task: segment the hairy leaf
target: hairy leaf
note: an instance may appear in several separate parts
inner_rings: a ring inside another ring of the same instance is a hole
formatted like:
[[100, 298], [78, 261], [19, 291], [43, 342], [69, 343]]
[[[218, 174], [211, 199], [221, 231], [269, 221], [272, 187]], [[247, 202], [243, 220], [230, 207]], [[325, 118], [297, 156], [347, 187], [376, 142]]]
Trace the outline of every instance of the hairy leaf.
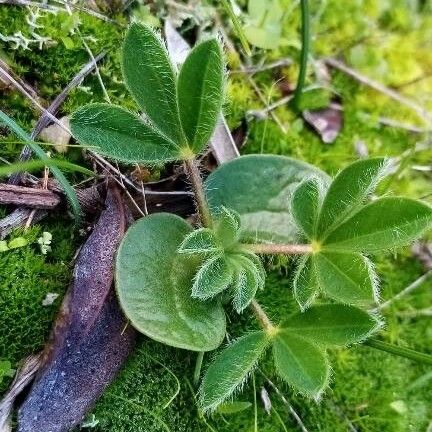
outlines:
[[313, 256], [303, 256], [301, 259], [295, 274], [293, 283], [294, 289], [294, 295], [302, 310], [304, 310], [310, 306], [319, 291], [319, 284], [315, 261]]
[[405, 198], [388, 197], [379, 199], [367, 205], [338, 227], [326, 238], [324, 248], [328, 250], [333, 250], [374, 252], [408, 244], [419, 236], [432, 224], [432, 207], [419, 201]]
[[123, 47], [123, 73], [127, 87], [136, 101], [154, 125], [167, 137], [177, 144], [183, 144], [183, 137], [176, 97], [176, 77], [165, 46], [162, 41], [151, 28], [134, 22], [130, 27], [126, 35]]
[[290, 204], [292, 194], [300, 182], [312, 176], [318, 177], [326, 183], [329, 179], [327, 175], [310, 165], [283, 156], [263, 155], [249, 155], [240, 157], [222, 165], [209, 176], [205, 183], [206, 192], [212, 211], [217, 212], [218, 207], [223, 206], [236, 211], [240, 214], [242, 230], [241, 235], [243, 239], [250, 239], [254, 241], [264, 240], [278, 242], [291, 242], [296, 240], [298, 230], [293, 220]]
[[178, 80], [178, 101], [182, 126], [190, 147], [197, 153], [201, 152], [209, 140], [215, 128], [222, 105], [223, 97], [223, 58], [221, 49], [216, 39], [211, 39], [201, 43], [194, 48], [186, 59], [181, 69]]
[[321, 287], [324, 292], [330, 297], [338, 301], [345, 303], [360, 304], [367, 305], [377, 299], [378, 295], [377, 277], [374, 272], [373, 267], [369, 260], [359, 253], [353, 253], [321, 252], [314, 257]]
[[201, 228], [196, 230], [195, 230], [188, 234], [178, 248], [178, 252], [184, 254], [209, 254], [216, 253], [221, 250], [220, 246], [218, 244], [213, 231], [207, 228]]
[[363, 204], [367, 196], [372, 193], [378, 182], [385, 173], [386, 166], [385, 159], [381, 158], [372, 158], [358, 161], [350, 165], [339, 173], [332, 182], [324, 200], [322, 207], [318, 225], [318, 231], [322, 238], [327, 233], [331, 232], [333, 228], [339, 225]]
[[309, 341], [290, 332], [282, 330], [275, 337], [273, 341], [273, 353], [276, 372], [283, 379], [295, 389], [305, 395], [318, 399], [324, 389], [328, 385], [330, 369], [326, 355], [323, 349], [318, 347]]
[[307, 311], [301, 313], [297, 313], [286, 320], [283, 325], [289, 333], [299, 334], [303, 337], [321, 345], [329, 345], [344, 346], [362, 341], [367, 338], [370, 334], [379, 329], [380, 324], [377, 319], [361, 309], [351, 306], [339, 304], [327, 304], [310, 307]]
[[227, 288], [231, 284], [233, 276], [232, 268], [229, 266], [224, 256], [215, 256], [205, 261], [197, 273], [192, 288], [192, 297], [198, 298], [202, 300], [206, 300], [215, 296]]
[[175, 144], [133, 114], [121, 107], [100, 103], [86, 105], [74, 112], [70, 120], [72, 133], [76, 140], [84, 145], [97, 147], [93, 150], [110, 158], [129, 163], [137, 162], [156, 163], [179, 159], [179, 149]]
[[315, 239], [316, 235], [316, 226], [319, 214], [321, 202], [321, 197], [323, 188], [320, 181], [317, 179], [311, 178], [313, 179], [308, 179], [302, 182], [293, 193], [292, 204], [292, 210], [295, 221], [299, 227], [307, 237], [310, 240]]
[[197, 351], [207, 351], [215, 349], [223, 340], [226, 325], [224, 311], [218, 302], [203, 302], [190, 298], [193, 279], [198, 269], [199, 260], [176, 253], [180, 243], [192, 229], [184, 220], [172, 214], [159, 213], [140, 219], [129, 229], [120, 246], [117, 257], [116, 276], [116, 284], [121, 306], [134, 327], [151, 338], [172, 346]]
[[204, 411], [214, 410], [220, 404], [232, 395], [235, 390], [241, 386], [248, 376], [265, 350], [269, 343], [269, 337], [262, 331], [258, 331], [242, 337], [238, 339], [220, 353], [210, 365], [204, 377], [200, 390], [200, 405]]
[[240, 227], [241, 225], [240, 215], [236, 212], [232, 210], [222, 207], [219, 212], [216, 218], [216, 223], [215, 232], [217, 237], [225, 247], [228, 247], [238, 240]]

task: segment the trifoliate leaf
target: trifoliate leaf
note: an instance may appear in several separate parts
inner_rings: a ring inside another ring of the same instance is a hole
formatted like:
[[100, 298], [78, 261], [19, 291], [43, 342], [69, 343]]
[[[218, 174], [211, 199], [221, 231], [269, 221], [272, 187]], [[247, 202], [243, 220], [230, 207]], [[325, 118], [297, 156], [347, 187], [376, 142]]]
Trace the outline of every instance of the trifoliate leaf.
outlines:
[[315, 239], [316, 235], [316, 226], [320, 209], [323, 190], [322, 182], [319, 179], [313, 178], [303, 181], [297, 188], [293, 194], [291, 205], [294, 218], [298, 226], [309, 240]]
[[285, 330], [291, 333], [300, 335], [320, 345], [327, 345], [344, 346], [362, 341], [368, 337], [380, 327], [380, 323], [377, 318], [358, 308], [351, 306], [339, 304], [315, 305], [302, 313], [297, 313], [286, 320], [283, 325]]
[[204, 411], [214, 410], [219, 405], [233, 394], [234, 391], [242, 385], [269, 344], [269, 337], [262, 331], [258, 331], [242, 337], [238, 339], [220, 353], [209, 367], [204, 377], [200, 390], [200, 405]]
[[215, 128], [221, 110], [223, 98], [223, 58], [221, 48], [216, 39], [211, 39], [197, 45], [190, 53], [181, 68], [178, 80], [178, 102], [182, 126], [189, 146], [197, 154], [201, 152], [209, 140]]
[[181, 217], [170, 214], [158, 213], [139, 220], [129, 228], [119, 248], [116, 265], [116, 286], [120, 303], [127, 317], [136, 329], [155, 340], [176, 347], [197, 351], [209, 351], [217, 348], [224, 338], [226, 326], [224, 310], [218, 301], [202, 302], [191, 297], [191, 288], [200, 260], [190, 256], [183, 256], [177, 253], [177, 249], [187, 234], [193, 230]]
[[281, 329], [273, 339], [273, 353], [276, 373], [297, 391], [309, 397], [319, 398], [322, 392], [328, 384], [330, 372], [330, 368], [328, 362], [327, 357], [323, 349], [318, 347], [309, 341], [301, 337]]
[[191, 232], [191, 233], [187, 235], [179, 247], [178, 252], [182, 254], [187, 254], [191, 255], [196, 254], [210, 254], [219, 252], [221, 249], [218, 244], [213, 231], [207, 228], [201, 228]]
[[301, 258], [295, 274], [293, 283], [294, 291], [294, 296], [300, 306], [301, 310], [307, 309], [319, 293], [319, 287], [318, 276], [315, 263], [313, 256], [305, 256]]
[[229, 266], [224, 256], [216, 256], [206, 260], [196, 274], [192, 289], [192, 297], [198, 298], [202, 300], [206, 300], [213, 297], [226, 289], [231, 283], [233, 279], [233, 270], [231, 266]]
[[225, 247], [229, 247], [238, 240], [241, 223], [239, 214], [233, 210], [225, 208], [223, 205], [220, 209], [216, 218], [215, 228], [215, 232], [218, 239]]
[[368, 305], [372, 302], [377, 300], [378, 296], [378, 286], [377, 277], [369, 260], [359, 253], [354, 253], [320, 252], [313, 257], [315, 261], [321, 288], [327, 295], [335, 300], [345, 303]]
[[408, 244], [422, 234], [432, 224], [432, 207], [419, 201], [405, 198], [388, 197], [379, 199], [367, 205], [338, 227], [325, 239], [323, 250], [345, 251], [374, 252]]
[[379, 181], [385, 173], [387, 165], [384, 158], [372, 158], [358, 161], [350, 165], [339, 173], [332, 182], [323, 202], [318, 224], [318, 232], [322, 238], [343, 222], [363, 204], [367, 196], [371, 194]]
[[162, 41], [151, 28], [134, 22], [129, 28], [124, 41], [123, 50], [123, 73], [125, 81], [127, 87], [138, 104], [151, 121], [165, 136], [178, 145], [183, 144], [184, 139], [180, 122], [179, 112], [176, 97], [176, 77], [165, 46]]
[[133, 114], [120, 107], [101, 103], [97, 103], [84, 106], [73, 113], [70, 120], [72, 134], [79, 143], [86, 146], [95, 146], [92, 150], [110, 158], [129, 163], [142, 162], [153, 164], [180, 159], [178, 146]]

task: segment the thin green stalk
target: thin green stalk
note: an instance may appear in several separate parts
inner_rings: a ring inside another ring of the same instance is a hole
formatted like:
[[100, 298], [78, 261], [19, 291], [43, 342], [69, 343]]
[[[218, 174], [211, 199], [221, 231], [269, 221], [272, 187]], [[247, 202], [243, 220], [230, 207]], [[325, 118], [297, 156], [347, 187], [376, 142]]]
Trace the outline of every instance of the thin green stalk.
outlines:
[[209, 208], [204, 190], [202, 179], [196, 161], [192, 159], [188, 159], [184, 161], [184, 165], [186, 173], [192, 185], [193, 190], [195, 197], [197, 208], [198, 213], [201, 220], [201, 224], [205, 227], [212, 227], [212, 220]]
[[308, 0], [301, 0], [301, 35], [302, 43], [300, 61], [300, 67], [297, 84], [294, 96], [293, 103], [295, 108], [299, 109], [301, 98], [305, 83], [306, 77], [308, 60], [310, 44], [310, 28], [309, 7]]
[[241, 25], [230, 4], [228, 0], [221, 0], [221, 2], [225, 10], [228, 14], [233, 23], [234, 27], [239, 38], [243, 48], [245, 52], [248, 56], [251, 56], [252, 54], [249, 44], [243, 30]]
[[408, 348], [398, 346], [385, 342], [375, 339], [370, 339], [366, 341], [365, 340], [364, 345], [392, 354], [409, 359], [414, 361], [432, 365], [432, 355], [427, 354], [416, 351]]
[[196, 361], [194, 373], [193, 378], [193, 382], [196, 387], [199, 383], [200, 376], [201, 372], [204, 355], [204, 352], [198, 352]]
[[243, 244], [242, 247], [247, 250], [253, 252], [257, 254], [274, 255], [280, 255], [278, 254], [287, 255], [307, 254], [313, 252], [313, 246], [309, 244]]

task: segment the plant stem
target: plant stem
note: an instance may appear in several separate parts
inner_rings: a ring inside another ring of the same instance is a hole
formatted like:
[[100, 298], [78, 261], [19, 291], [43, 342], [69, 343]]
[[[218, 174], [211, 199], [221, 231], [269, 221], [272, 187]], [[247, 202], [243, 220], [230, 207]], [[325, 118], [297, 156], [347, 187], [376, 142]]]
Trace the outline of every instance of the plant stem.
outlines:
[[185, 170], [190, 181], [191, 182], [196, 201], [197, 209], [201, 222], [202, 226], [207, 227], [212, 227], [212, 220], [209, 208], [205, 194], [202, 180], [201, 175], [195, 160], [191, 159], [185, 159], [184, 164]]
[[257, 319], [261, 326], [267, 334], [271, 335], [275, 333], [275, 328], [273, 324], [267, 315], [258, 302], [254, 299], [252, 301], [250, 305]]
[[408, 348], [401, 347], [391, 344], [375, 339], [370, 339], [366, 341], [365, 340], [364, 345], [392, 354], [412, 360], [423, 363], [427, 364], [432, 365], [432, 355], [427, 354], [416, 351]]
[[301, 254], [305, 254], [312, 253], [313, 251], [312, 245], [308, 244], [243, 244], [242, 246], [247, 250], [259, 254], [266, 254], [271, 255], [282, 254], [286, 255]]
[[308, 0], [301, 0], [301, 18], [302, 22], [301, 27], [301, 34], [302, 44], [300, 62], [300, 67], [297, 84], [294, 96], [293, 103], [295, 108], [299, 109], [299, 105], [301, 100], [301, 97], [305, 83], [306, 77], [308, 59], [309, 51], [310, 40], [309, 21], [309, 7]]
[[198, 385], [201, 372], [202, 365], [204, 356], [204, 352], [198, 352], [196, 361], [194, 373], [193, 378], [193, 382], [196, 387]]

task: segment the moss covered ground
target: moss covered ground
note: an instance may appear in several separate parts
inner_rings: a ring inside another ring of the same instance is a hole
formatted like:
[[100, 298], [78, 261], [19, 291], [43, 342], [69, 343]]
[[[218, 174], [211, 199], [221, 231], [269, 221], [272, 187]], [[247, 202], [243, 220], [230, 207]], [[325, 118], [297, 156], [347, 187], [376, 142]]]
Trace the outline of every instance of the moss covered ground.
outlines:
[[[173, 431], [272, 432], [301, 430], [286, 404], [264, 377], [270, 379], [303, 421], [307, 431], [337, 432], [351, 430], [378, 432], [426, 431], [432, 427], [432, 375], [430, 368], [364, 347], [332, 351], [334, 371], [331, 388], [319, 403], [299, 397], [275, 378], [270, 362], [265, 361], [235, 400], [251, 402], [251, 407], [239, 413], [201, 417], [196, 408], [192, 383], [194, 354], [160, 345], [143, 337], [124, 369], [96, 405], [92, 413], [94, 431], [127, 432]], [[248, 138], [242, 150], [246, 153], [271, 153], [289, 155], [317, 165], [332, 174], [358, 157], [355, 144], [362, 141], [370, 154], [403, 157], [401, 168], [380, 187], [380, 193], [401, 194], [431, 202], [430, 172], [413, 169], [430, 165], [432, 153], [427, 135], [380, 125], [377, 119], [382, 116], [420, 126], [421, 120], [408, 108], [338, 72], [332, 72], [329, 87], [343, 104], [344, 127], [334, 144], [326, 144], [286, 105], [274, 111], [287, 128], [285, 134], [271, 118], [250, 121]], [[312, 5], [313, 60], [338, 54], [355, 69], [400, 91], [432, 110], [432, 2], [405, 0], [359, 0], [347, 2], [329, 0]], [[32, 85], [43, 100], [51, 101], [89, 59], [83, 39], [95, 55], [102, 50], [109, 52], [100, 67], [100, 73], [112, 102], [133, 108], [134, 104], [127, 94], [121, 80], [118, 49], [128, 20], [125, 13], [113, 13], [112, 18], [117, 24], [102, 21], [82, 11], [47, 13], [37, 9], [1, 5], [0, 10], [0, 33], [5, 41], [0, 42], [0, 57], [6, 59], [16, 73]], [[22, 358], [43, 346], [57, 308], [71, 278], [71, 260], [82, 238], [66, 217], [50, 219], [24, 233], [13, 233], [29, 240], [28, 246], [0, 254], [0, 361], [8, 360], [15, 369]], [[385, 340], [431, 353], [432, 327], [429, 317], [416, 312], [430, 307], [432, 300], [432, 283], [430, 279], [409, 296], [395, 303], [384, 312], [387, 324], [382, 336]], [[297, 75], [299, 15], [296, 11], [285, 17], [283, 36], [288, 43], [272, 51], [254, 50], [253, 62], [269, 62], [284, 57], [292, 57], [295, 63], [280, 70], [257, 73], [253, 78], [270, 104], [282, 96], [275, 81], [282, 76], [291, 83]], [[407, 247], [396, 254], [377, 257], [383, 299], [388, 299], [418, 278], [425, 271]], [[259, 299], [276, 321], [294, 308], [291, 291], [289, 264], [282, 266], [271, 263], [266, 288]], [[225, 111], [230, 127], [238, 126], [248, 110], [264, 108], [244, 74], [234, 74], [229, 78]], [[39, 114], [28, 101], [11, 88], [1, 89], [0, 107], [29, 131]], [[96, 75], [92, 74], [67, 99], [60, 112], [63, 116], [89, 101], [102, 101], [104, 96]], [[23, 146], [0, 129], [0, 156], [12, 162]], [[162, 2], [154, 2], [157, 7], [150, 16], [146, 7], [137, 5], [129, 13], [137, 19], [158, 23], [158, 16], [166, 12]], [[255, 324], [246, 313], [240, 318], [231, 315], [230, 336], [234, 337]], [[43, 230], [53, 233], [52, 251], [43, 256], [36, 241]], [[17, 31], [33, 41], [35, 33], [46, 40], [40, 50], [37, 42], [29, 42], [28, 50], [12, 41]], [[268, 392], [272, 405], [269, 413], [265, 411], [261, 396], [263, 387]], [[42, 302], [49, 292], [61, 295], [52, 305], [43, 306]], [[67, 156], [71, 161], [82, 161], [79, 150], [70, 149]], [[11, 380], [0, 372], [0, 394]], [[228, 60], [233, 69], [239, 66], [237, 57], [231, 54]], [[309, 85], [316, 82], [315, 68], [310, 68]], [[423, 150], [414, 151], [417, 144], [425, 145]]]

